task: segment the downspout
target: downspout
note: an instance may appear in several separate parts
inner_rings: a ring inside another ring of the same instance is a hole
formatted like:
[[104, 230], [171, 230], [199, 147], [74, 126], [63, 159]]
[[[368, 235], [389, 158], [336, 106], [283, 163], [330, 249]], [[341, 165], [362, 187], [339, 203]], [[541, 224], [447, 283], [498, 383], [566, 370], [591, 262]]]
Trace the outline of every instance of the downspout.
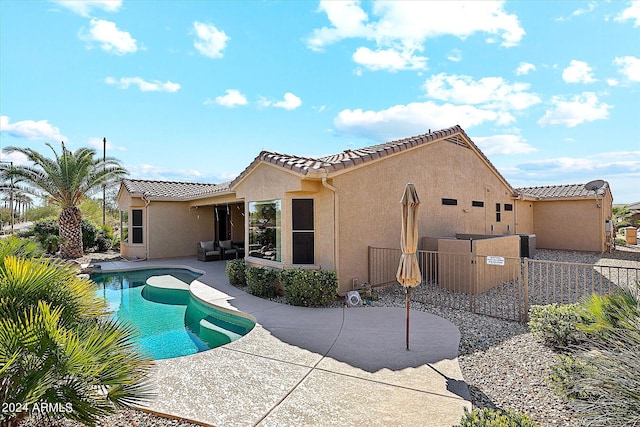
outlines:
[[333, 211], [334, 233], [334, 251], [333, 255], [334, 259], [334, 267], [338, 278], [340, 278], [339, 271], [339, 198], [337, 188], [328, 183], [327, 178], [327, 174], [326, 170], [322, 170], [322, 185], [326, 188], [333, 192]]
[[142, 198], [145, 203], [145, 209], [144, 213], [145, 219], [145, 225], [144, 229], [145, 235], [143, 235], [144, 240], [145, 244], [145, 258], [149, 260], [149, 238], [150, 234], [149, 229], [149, 212], [148, 207], [152, 201], [146, 198], [148, 197], [143, 192]]

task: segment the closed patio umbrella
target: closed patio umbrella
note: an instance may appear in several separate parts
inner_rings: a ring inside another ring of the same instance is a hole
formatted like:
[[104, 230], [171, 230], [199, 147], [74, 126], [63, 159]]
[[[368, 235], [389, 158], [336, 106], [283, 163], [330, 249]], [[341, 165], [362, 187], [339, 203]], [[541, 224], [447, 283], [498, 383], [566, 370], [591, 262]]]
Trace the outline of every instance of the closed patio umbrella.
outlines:
[[422, 279], [418, 261], [416, 255], [418, 243], [417, 213], [420, 202], [414, 184], [408, 182], [401, 200], [402, 210], [402, 218], [401, 247], [402, 253], [396, 276], [398, 282], [406, 288], [406, 349], [409, 350], [409, 324], [410, 302], [410, 289], [420, 284]]

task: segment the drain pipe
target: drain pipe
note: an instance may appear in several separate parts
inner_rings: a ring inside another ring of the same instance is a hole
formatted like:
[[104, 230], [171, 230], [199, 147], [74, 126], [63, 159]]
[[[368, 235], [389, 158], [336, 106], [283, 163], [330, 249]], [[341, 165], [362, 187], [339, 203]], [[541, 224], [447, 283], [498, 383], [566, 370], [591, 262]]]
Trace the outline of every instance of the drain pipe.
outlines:
[[145, 244], [145, 259], [149, 259], [149, 235], [150, 237], [149, 228], [149, 218], [148, 211], [149, 213], [148, 207], [152, 201], [147, 198], [147, 194], [143, 192], [142, 198], [145, 203], [145, 208], [144, 212], [145, 220], [145, 226], [143, 232], [143, 237]]
[[334, 233], [334, 251], [333, 255], [334, 259], [334, 266], [337, 276], [340, 277], [339, 274], [339, 198], [337, 188], [328, 183], [327, 178], [327, 172], [324, 168], [320, 171], [322, 174], [322, 185], [333, 193], [333, 211]]

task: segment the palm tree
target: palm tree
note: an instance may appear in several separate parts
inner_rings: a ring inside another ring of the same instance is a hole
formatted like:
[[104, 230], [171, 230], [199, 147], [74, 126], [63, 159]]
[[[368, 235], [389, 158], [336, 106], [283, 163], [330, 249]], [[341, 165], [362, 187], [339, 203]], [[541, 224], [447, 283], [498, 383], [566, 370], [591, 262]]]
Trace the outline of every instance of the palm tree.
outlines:
[[97, 295], [95, 282], [77, 276], [74, 268], [64, 261], [35, 257], [39, 252], [27, 241], [10, 238], [0, 240], [0, 402], [20, 403], [21, 408], [9, 406], [0, 413], [0, 426], [12, 427], [29, 414], [18, 409], [31, 409], [34, 405], [47, 404], [58, 409], [46, 415], [55, 418], [71, 418], [88, 425], [95, 425], [98, 417], [111, 413], [117, 408], [141, 403], [152, 397], [147, 379], [152, 363], [146, 356], [140, 354], [134, 341], [135, 333], [132, 326], [122, 324], [108, 315], [106, 301]]
[[29, 148], [9, 147], [4, 150], [8, 153], [19, 152], [26, 156], [33, 164], [32, 166], [2, 166], [3, 176], [8, 177], [12, 176], [33, 187], [38, 196], [47, 198], [50, 203], [60, 206], [61, 210], [58, 220], [62, 244], [60, 254], [64, 258], [77, 258], [83, 256], [82, 235], [82, 216], [78, 205], [84, 199], [102, 189], [102, 185], [108, 185], [115, 182], [125, 176], [127, 172], [116, 159], [108, 157], [103, 160], [95, 158], [96, 150], [88, 148], [80, 148], [73, 152], [66, 149], [63, 142], [60, 156], [51, 145], [47, 144], [56, 157], [52, 160]]

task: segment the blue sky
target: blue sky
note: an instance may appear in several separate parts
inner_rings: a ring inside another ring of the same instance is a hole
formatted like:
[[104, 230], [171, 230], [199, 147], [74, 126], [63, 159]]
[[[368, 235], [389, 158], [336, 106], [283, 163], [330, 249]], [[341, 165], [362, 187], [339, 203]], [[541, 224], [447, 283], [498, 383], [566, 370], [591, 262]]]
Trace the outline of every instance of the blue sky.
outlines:
[[[460, 124], [514, 187], [581, 183], [600, 178], [610, 182], [616, 204], [640, 201], [640, 1], [419, 2], [295, 1], [0, 1], [0, 143], [3, 148], [12, 145], [47, 151], [47, 141], [59, 150], [62, 139], [69, 149], [92, 145], [102, 154], [102, 137], [108, 140], [108, 155], [121, 159], [133, 178], [220, 183], [236, 176], [263, 150], [306, 156], [322, 156]], [[24, 161], [16, 155], [3, 154], [1, 160]]]

